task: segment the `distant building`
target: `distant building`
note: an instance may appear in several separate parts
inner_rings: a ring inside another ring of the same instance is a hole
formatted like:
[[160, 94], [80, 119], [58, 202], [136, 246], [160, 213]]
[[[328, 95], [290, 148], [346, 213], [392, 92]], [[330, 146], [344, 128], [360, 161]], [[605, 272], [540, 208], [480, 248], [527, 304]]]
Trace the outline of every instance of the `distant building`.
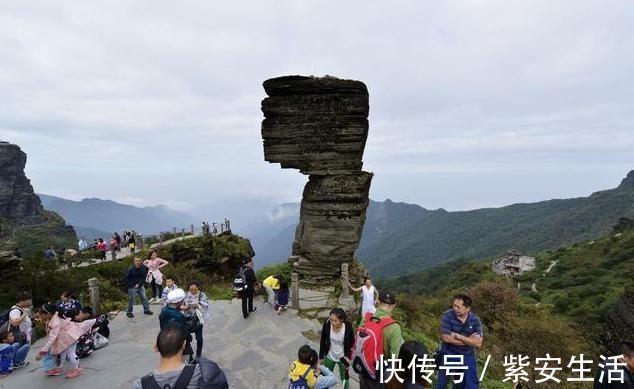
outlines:
[[496, 274], [515, 275], [520, 275], [528, 271], [534, 270], [535, 266], [535, 257], [524, 256], [517, 250], [513, 249], [508, 251], [505, 255], [493, 261], [492, 265], [492, 269]]

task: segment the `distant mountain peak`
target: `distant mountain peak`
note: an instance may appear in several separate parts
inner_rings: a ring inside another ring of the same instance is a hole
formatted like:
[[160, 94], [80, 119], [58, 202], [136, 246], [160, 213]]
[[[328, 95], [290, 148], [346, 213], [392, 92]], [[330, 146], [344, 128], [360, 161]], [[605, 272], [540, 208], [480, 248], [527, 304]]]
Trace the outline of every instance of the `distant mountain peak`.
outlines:
[[634, 170], [633, 170], [629, 172], [625, 178], [624, 178], [619, 186], [619, 188], [634, 188]]

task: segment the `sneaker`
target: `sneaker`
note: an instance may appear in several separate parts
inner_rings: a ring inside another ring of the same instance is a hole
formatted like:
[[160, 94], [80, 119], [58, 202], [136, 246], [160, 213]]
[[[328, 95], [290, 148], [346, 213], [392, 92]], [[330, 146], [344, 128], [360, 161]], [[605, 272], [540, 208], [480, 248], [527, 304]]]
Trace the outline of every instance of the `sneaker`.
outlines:
[[13, 371], [14, 370], [24, 367], [28, 366], [31, 363], [28, 361], [24, 361], [22, 362], [17, 364], [13, 364], [12, 367]]
[[257, 309], [257, 307], [254, 307], [253, 310], [249, 311], [251, 312], [255, 312]]
[[134, 318], [134, 314], [131, 312], [127, 312], [126, 315], [128, 318]]
[[153, 312], [151, 311], [144, 311], [144, 314], [147, 315], [153, 315]]
[[81, 368], [77, 368], [67, 373], [65, 377], [68, 379], [72, 379], [77, 377], [82, 374], [83, 374], [83, 372]]
[[58, 367], [54, 368], [53, 368], [46, 371], [47, 376], [58, 376], [62, 374], [62, 369]]

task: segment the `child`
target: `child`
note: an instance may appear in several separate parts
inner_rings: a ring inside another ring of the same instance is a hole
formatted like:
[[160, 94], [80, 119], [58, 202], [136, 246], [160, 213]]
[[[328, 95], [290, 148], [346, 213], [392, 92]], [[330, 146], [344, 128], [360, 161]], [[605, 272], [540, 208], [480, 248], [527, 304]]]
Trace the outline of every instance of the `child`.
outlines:
[[278, 303], [275, 305], [275, 309], [278, 315], [284, 310], [288, 309], [287, 308], [289, 297], [289, 289], [287, 280], [282, 280], [279, 285], [279, 289], [277, 291], [277, 299]]
[[324, 366], [320, 366], [318, 362], [318, 353], [309, 346], [305, 345], [298, 349], [298, 359], [293, 362], [290, 369], [289, 377], [290, 381], [289, 388], [302, 387], [307, 387], [311, 389], [325, 389], [334, 387], [337, 383], [335, 376], [329, 369]]
[[161, 258], [159, 258], [156, 251], [152, 250], [147, 258], [143, 263], [149, 269], [146, 278], [146, 282], [149, 283], [152, 289], [152, 298], [148, 301], [152, 304], [162, 302], [163, 275], [160, 269], [166, 266], [169, 262]]
[[60, 355], [62, 361], [66, 358], [72, 365], [74, 369], [66, 374], [66, 378], [75, 378], [82, 374], [82, 370], [79, 366], [79, 359], [76, 354], [76, 345], [79, 338], [93, 327], [95, 320], [86, 320], [80, 323], [74, 322], [67, 318], [58, 306], [49, 303], [42, 306], [41, 318], [46, 322], [47, 342], [37, 354], [36, 360], [41, 360], [44, 356], [43, 366], [48, 376], [57, 376], [62, 374], [62, 368], [56, 364], [57, 355]]
[[73, 316], [66, 313], [71, 313], [72, 310], [81, 311], [82, 307], [80, 303], [73, 292], [66, 291], [61, 294], [61, 300], [58, 304], [60, 308], [62, 313], [67, 317], [71, 317]]
[[167, 295], [172, 291], [178, 288], [178, 287], [175, 283], [173, 278], [171, 277], [166, 277], [165, 281], [166, 285], [162, 292], [161, 301], [162, 299], [163, 306], [167, 306]]
[[20, 343], [15, 342], [15, 338], [9, 322], [7, 322], [0, 329], [0, 376], [9, 374], [14, 370], [28, 365], [29, 361], [25, 361], [30, 348], [29, 344], [20, 345]]

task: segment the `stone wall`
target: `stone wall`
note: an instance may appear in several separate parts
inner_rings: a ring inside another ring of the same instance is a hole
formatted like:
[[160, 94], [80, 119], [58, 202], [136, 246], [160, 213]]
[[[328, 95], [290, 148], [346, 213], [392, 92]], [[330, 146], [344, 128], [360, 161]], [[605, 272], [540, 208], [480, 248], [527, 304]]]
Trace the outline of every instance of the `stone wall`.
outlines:
[[265, 117], [262, 124], [265, 160], [269, 162], [280, 163], [282, 168], [295, 168], [310, 178], [304, 189], [300, 212], [300, 220], [297, 228], [290, 261], [294, 263], [305, 283], [320, 285], [334, 281], [340, 277], [340, 271], [342, 263], [351, 263], [360, 240], [369, 201], [369, 192], [372, 174], [362, 171], [362, 157], [368, 133], [368, 119], [369, 108], [367, 87], [361, 81], [345, 80], [329, 77], [321, 78], [298, 76], [285, 76], [264, 81], [264, 88], [269, 97], [262, 100], [262, 110]]

